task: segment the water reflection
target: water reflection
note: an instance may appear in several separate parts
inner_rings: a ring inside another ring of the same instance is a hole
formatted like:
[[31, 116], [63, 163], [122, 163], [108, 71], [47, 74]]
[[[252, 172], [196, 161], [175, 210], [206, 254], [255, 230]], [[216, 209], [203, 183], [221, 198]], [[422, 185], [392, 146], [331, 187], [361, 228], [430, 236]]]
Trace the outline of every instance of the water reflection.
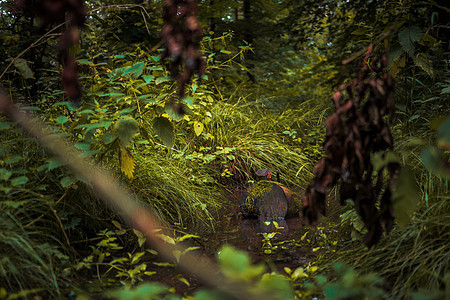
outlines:
[[262, 218], [254, 219], [247, 218], [242, 220], [240, 226], [242, 235], [248, 244], [247, 247], [250, 252], [259, 251], [261, 248], [263, 236], [260, 234], [265, 233], [276, 233], [271, 240], [275, 242], [282, 241], [288, 239], [289, 235], [289, 228], [287, 223], [284, 219], [275, 221], [271, 221], [260, 219]]

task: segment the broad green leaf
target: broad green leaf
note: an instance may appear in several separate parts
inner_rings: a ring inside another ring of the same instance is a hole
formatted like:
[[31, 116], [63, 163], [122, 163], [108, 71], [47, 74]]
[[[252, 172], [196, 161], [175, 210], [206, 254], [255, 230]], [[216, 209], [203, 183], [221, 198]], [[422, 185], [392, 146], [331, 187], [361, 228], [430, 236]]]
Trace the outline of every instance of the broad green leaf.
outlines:
[[144, 63], [143, 62], [139, 62], [130, 67], [126, 68], [122, 75], [125, 75], [130, 74], [130, 77], [137, 79], [143, 72], [144, 67]]
[[60, 183], [63, 188], [66, 188], [77, 181], [77, 179], [71, 176], [66, 176], [61, 179]]
[[193, 123], [195, 124], [193, 125], [196, 136], [199, 136], [203, 131], [204, 127], [203, 123], [197, 121]]
[[170, 77], [168, 76], [164, 76], [166, 77], [160, 77], [155, 80], [156, 85], [157, 85], [164, 82], [170, 81]]
[[135, 229], [133, 229], [133, 231], [138, 238], [138, 243], [141, 248], [142, 246], [146, 241], [146, 238], [143, 233]]
[[68, 120], [69, 119], [65, 116], [59, 116], [56, 120], [58, 123], [63, 124], [67, 122]]
[[172, 148], [173, 146], [174, 135], [172, 123], [166, 118], [164, 117], [156, 117], [153, 121], [153, 127], [155, 131], [158, 136], [168, 148]]
[[439, 148], [446, 150], [450, 150], [450, 118], [447, 119], [447, 120], [440, 125], [437, 134], [437, 143]]
[[392, 198], [394, 213], [395, 217], [400, 228], [406, 227], [409, 223], [412, 215], [417, 205], [420, 200], [420, 194], [421, 192], [416, 183], [415, 177], [410, 169], [403, 167], [399, 174], [396, 187], [394, 192]]
[[264, 265], [251, 265], [250, 258], [247, 253], [237, 250], [227, 244], [221, 248], [219, 256], [219, 262], [220, 268], [225, 275], [226, 276], [231, 279], [238, 280], [250, 281], [255, 278], [260, 276], [263, 272], [265, 268]]
[[154, 77], [153, 75], [143, 75], [142, 77], [146, 83], [150, 83], [151, 81]]
[[402, 55], [404, 51], [403, 50], [398, 44], [397, 47], [392, 50], [389, 51], [388, 56], [388, 67], [390, 68], [392, 64], [395, 61]]
[[108, 132], [106, 133], [104, 133], [101, 137], [102, 140], [105, 145], [109, 144], [114, 141], [117, 137], [115, 134]]
[[414, 60], [415, 65], [419, 67], [425, 71], [429, 76], [434, 78], [434, 74], [432, 62], [431, 60], [427, 58], [427, 57], [424, 53], [420, 53], [416, 55], [413, 60]]
[[11, 184], [14, 186], [17, 186], [22, 185], [27, 183], [29, 179], [27, 179], [29, 178], [25, 176], [22, 176], [14, 178], [11, 180]]
[[0, 122], [0, 130], [9, 129], [11, 127], [10, 124], [9, 124], [5, 122]]
[[450, 169], [447, 162], [440, 151], [437, 147], [430, 147], [423, 150], [422, 155], [422, 161], [426, 168], [436, 175], [441, 176], [445, 178], [450, 179]]
[[[146, 283], [138, 286], [138, 287], [131, 289], [120, 288], [115, 290], [106, 292], [106, 295], [114, 299], [125, 299], [138, 300], [161, 299], [166, 299], [166, 294], [169, 294], [169, 291], [167, 287], [161, 284], [157, 283]], [[171, 298], [174, 299], [182, 299], [180, 298]], [[124, 276], [129, 275], [125, 273]]]
[[86, 151], [90, 150], [90, 143], [79, 142], [74, 144], [75, 148], [80, 149], [78, 150]]
[[122, 149], [120, 158], [120, 166], [121, 170], [128, 178], [132, 179], [133, 177], [134, 169], [136, 161], [136, 160], [132, 155], [128, 149]]
[[362, 35], [366, 33], [367, 32], [367, 28], [361, 27], [358, 28], [352, 32], [350, 33], [353, 35]]
[[86, 129], [86, 133], [90, 131], [95, 129], [102, 128], [102, 127], [108, 129], [112, 122], [113, 121], [107, 120], [101, 120], [97, 123], [85, 124], [78, 125], [73, 129]]
[[276, 299], [294, 299], [294, 293], [291, 284], [282, 276], [278, 274], [272, 273], [273, 274], [267, 273], [262, 276], [262, 278], [258, 284], [259, 290], [265, 291], [270, 294]]
[[175, 240], [171, 237], [167, 235], [163, 234], [153, 234], [158, 237], [167, 243], [174, 245], [175, 245]]
[[191, 106], [193, 105], [193, 101], [192, 97], [187, 96], [183, 98], [183, 102]]
[[421, 30], [419, 27], [415, 26], [411, 26], [411, 27], [406, 28], [399, 32], [398, 36], [400, 45], [401, 45], [404, 51], [411, 55], [413, 55], [414, 51], [414, 44], [412, 43], [419, 41], [422, 34]]
[[22, 156], [14, 156], [9, 158], [4, 162], [7, 164], [13, 164], [21, 160], [22, 158]]
[[58, 102], [52, 105], [57, 106], [65, 106], [71, 111], [75, 111], [76, 109], [71, 103], [66, 101], [67, 102]]
[[8, 170], [1, 168], [0, 171], [0, 180], [8, 180], [12, 174], [12, 172]]
[[120, 143], [122, 147], [126, 147], [130, 143], [132, 139], [139, 129], [139, 125], [138, 123], [134, 118], [130, 117], [122, 117], [122, 118], [118, 120], [114, 126], [114, 129], [116, 134], [120, 141]]
[[77, 62], [79, 64], [93, 65], [94, 64], [90, 61], [86, 59], [78, 59]]
[[213, 300], [211, 299], [218, 300], [228, 300], [231, 298], [226, 294], [216, 290], [209, 290], [201, 289], [197, 291], [194, 296], [194, 300]]
[[392, 151], [389, 151], [385, 153], [384, 152], [380, 152], [374, 153], [371, 159], [374, 169], [374, 171], [378, 171], [389, 164], [390, 163], [398, 163], [400, 162], [400, 158], [396, 153]]
[[27, 60], [20, 58], [19, 58], [15, 60], [14, 61], [13, 63], [15, 67], [16, 67], [23, 78], [28, 79], [34, 78], [34, 75], [31, 69], [29, 68]]

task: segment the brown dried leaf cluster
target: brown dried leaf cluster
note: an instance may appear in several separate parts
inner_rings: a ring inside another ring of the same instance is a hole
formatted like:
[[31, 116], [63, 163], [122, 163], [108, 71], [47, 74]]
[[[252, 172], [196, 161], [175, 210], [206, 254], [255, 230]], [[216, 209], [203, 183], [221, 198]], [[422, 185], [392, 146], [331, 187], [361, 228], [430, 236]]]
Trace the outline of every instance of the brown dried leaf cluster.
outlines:
[[163, 11], [163, 17], [164, 23], [161, 35], [165, 44], [165, 50], [162, 55], [162, 59], [170, 58], [170, 62], [169, 69], [172, 76], [178, 79], [179, 84], [178, 95], [181, 98], [185, 95], [185, 86], [190, 80], [195, 72], [201, 74], [205, 74], [205, 63], [198, 48], [202, 37], [202, 29], [197, 18], [198, 12], [198, 8], [195, 0], [165, 0], [165, 5]]
[[75, 103], [79, 103], [81, 99], [81, 86], [78, 79], [77, 72], [77, 64], [70, 52], [71, 47], [79, 43], [80, 39], [79, 29], [85, 23], [86, 12], [82, 0], [16, 0], [17, 7], [21, 7], [24, 11], [30, 14], [41, 18], [43, 27], [51, 26], [55, 24], [60, 24], [66, 22], [68, 24], [60, 39], [58, 46], [59, 55], [63, 68], [61, 75], [63, 89], [71, 100]]
[[[373, 176], [374, 169], [371, 160], [371, 153], [381, 151], [392, 148], [393, 140], [389, 127], [393, 121], [394, 103], [390, 95], [394, 88], [394, 81], [386, 70], [387, 57], [383, 57], [381, 61], [375, 57], [370, 64], [365, 63], [357, 72], [357, 78], [351, 83], [342, 85], [333, 96], [335, 107], [335, 113], [326, 121], [327, 131], [324, 147], [326, 155], [316, 165], [314, 169], [314, 177], [311, 184], [307, 187], [303, 213], [310, 223], [316, 224], [319, 212], [325, 216], [325, 198], [327, 188], [332, 186], [339, 185], [341, 202], [347, 199], [353, 199], [357, 211], [369, 231], [363, 240], [369, 246], [378, 242], [383, 232], [383, 227], [388, 232], [392, 227], [394, 218], [392, 213], [391, 198], [395, 179], [400, 167], [397, 163], [390, 163], [385, 166], [390, 175], [388, 183], [384, 185], [383, 168], [379, 169], [377, 176]], [[380, 210], [375, 204], [380, 200]]]

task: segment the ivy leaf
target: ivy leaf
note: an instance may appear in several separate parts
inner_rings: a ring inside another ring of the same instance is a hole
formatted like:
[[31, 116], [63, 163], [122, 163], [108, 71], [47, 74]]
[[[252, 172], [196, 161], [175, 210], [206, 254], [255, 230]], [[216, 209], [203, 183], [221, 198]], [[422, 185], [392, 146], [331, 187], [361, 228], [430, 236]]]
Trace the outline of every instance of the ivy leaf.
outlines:
[[136, 160], [128, 149], [123, 149], [120, 153], [120, 166], [121, 170], [128, 178], [132, 179], [133, 177], [134, 169], [136, 161]]
[[130, 117], [124, 117], [120, 119], [119, 119], [114, 126], [114, 130], [120, 141], [120, 143], [122, 147], [126, 147], [131, 141], [133, 137], [137, 132], [139, 128], [139, 124], [138, 123], [134, 118]]
[[14, 61], [13, 63], [15, 67], [16, 67], [23, 78], [28, 79], [34, 78], [34, 75], [31, 69], [29, 68], [28, 63], [25, 59], [19, 58], [15, 60]]
[[420, 190], [416, 183], [415, 177], [412, 172], [412, 171], [404, 167], [400, 172], [398, 179], [396, 188], [392, 196], [393, 207], [394, 211], [395, 217], [400, 228], [404, 228], [409, 224], [411, 215], [412, 215], [415, 209], [417, 204], [420, 200]]
[[199, 136], [203, 131], [204, 127], [203, 123], [197, 121], [195, 122], [194, 123], [194, 129], [196, 136]]
[[156, 117], [153, 121], [153, 127], [156, 133], [165, 145], [166, 147], [171, 148], [173, 147], [173, 141], [174, 137], [173, 126], [171, 122], [166, 118], [164, 117]]
[[398, 36], [400, 45], [401, 45], [405, 52], [406, 52], [412, 56], [414, 51], [414, 47], [413, 43], [419, 41], [422, 34], [422, 33], [419, 27], [415, 26], [411, 26], [411, 27], [406, 28], [399, 32]]

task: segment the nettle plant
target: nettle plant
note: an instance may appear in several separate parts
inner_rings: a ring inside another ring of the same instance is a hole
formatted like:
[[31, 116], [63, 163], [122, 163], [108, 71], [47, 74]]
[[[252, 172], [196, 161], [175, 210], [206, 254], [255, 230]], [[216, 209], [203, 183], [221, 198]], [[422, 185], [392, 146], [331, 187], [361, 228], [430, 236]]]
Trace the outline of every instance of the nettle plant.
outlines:
[[[207, 75], [194, 78], [186, 88], [186, 95], [179, 101], [177, 85], [159, 58], [159, 53], [137, 47], [134, 51], [125, 54], [111, 55], [106, 52], [93, 51], [87, 58], [81, 58], [77, 60], [84, 75], [85, 93], [81, 107], [77, 108], [69, 102], [56, 102], [49, 112], [50, 121], [60, 130], [71, 137], [76, 142], [75, 146], [83, 152], [83, 156], [94, 156], [100, 162], [110, 166], [119, 163], [121, 171], [129, 178], [133, 178], [136, 161], [140, 158], [132, 151], [141, 145], [145, 145], [155, 151], [163, 152], [169, 149], [175, 158], [183, 158], [207, 164], [218, 158], [225, 161], [233, 159], [232, 153], [234, 149], [227, 147], [219, 147], [214, 144], [215, 137], [208, 126], [213, 116], [212, 108], [215, 101], [215, 82]], [[207, 58], [208, 69], [227, 68], [233, 59], [247, 50], [242, 47], [235, 56], [231, 52], [223, 50], [220, 56], [231, 57], [223, 62], [215, 62], [216, 53], [209, 50], [215, 42], [229, 38], [229, 33], [215, 39], [205, 38], [202, 49]], [[174, 102], [180, 102], [182, 108], [177, 107]], [[225, 166], [223, 176], [227, 175]], [[59, 117], [54, 117], [57, 110]]]

